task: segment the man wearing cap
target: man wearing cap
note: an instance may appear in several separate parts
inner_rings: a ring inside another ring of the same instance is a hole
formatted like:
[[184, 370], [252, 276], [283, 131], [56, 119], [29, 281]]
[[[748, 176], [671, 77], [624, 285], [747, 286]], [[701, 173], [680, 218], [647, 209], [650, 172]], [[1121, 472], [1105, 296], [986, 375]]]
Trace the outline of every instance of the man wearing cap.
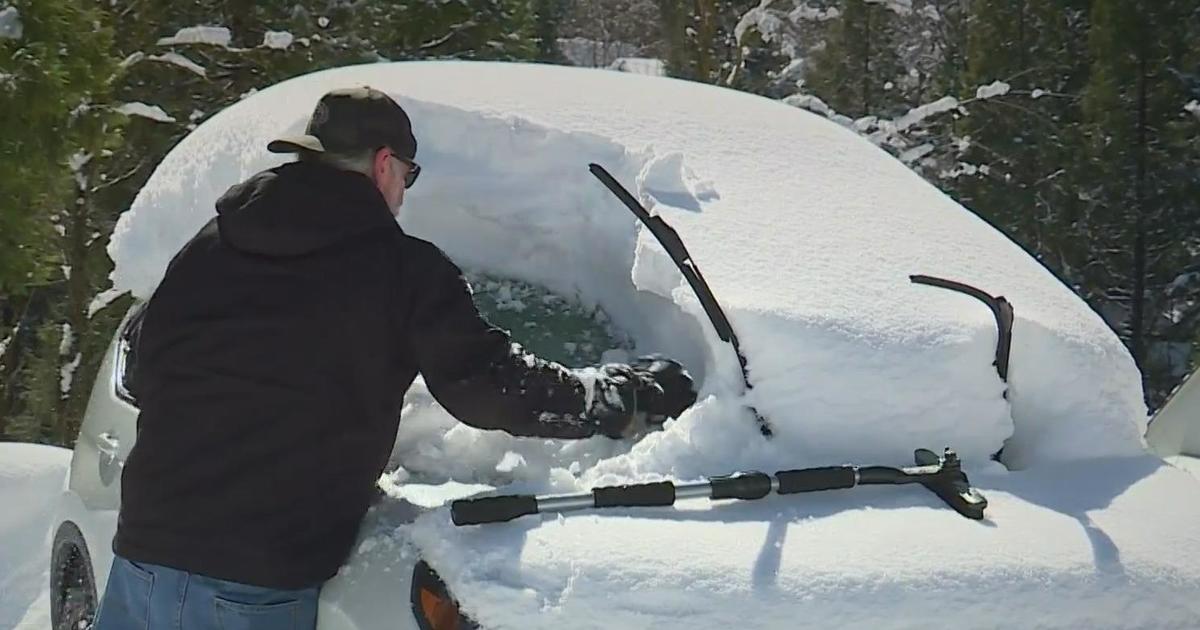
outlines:
[[273, 141], [269, 151], [298, 154], [300, 159], [262, 172], [229, 189], [216, 203], [217, 215], [176, 255], [147, 306], [137, 334], [138, 437], [122, 473], [122, 499], [112, 567], [94, 629], [315, 628], [318, 591], [347, 558], [395, 440], [404, 394], [419, 372], [440, 404], [463, 423], [522, 436], [575, 439], [599, 435], [629, 440], [679, 414], [696, 400], [691, 379], [678, 363], [657, 357], [602, 366], [592, 387], [577, 372], [530, 355], [480, 316], [460, 271], [436, 246], [405, 234], [395, 219], [406, 192], [418, 179], [417, 145], [407, 113], [387, 95], [365, 87], [327, 93], [316, 106], [305, 135]]

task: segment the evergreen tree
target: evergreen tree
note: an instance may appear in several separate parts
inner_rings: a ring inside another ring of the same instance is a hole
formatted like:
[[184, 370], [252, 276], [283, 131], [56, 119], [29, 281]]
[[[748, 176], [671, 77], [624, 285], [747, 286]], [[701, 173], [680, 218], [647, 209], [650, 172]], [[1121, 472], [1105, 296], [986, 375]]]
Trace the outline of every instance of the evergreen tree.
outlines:
[[[121, 4], [32, 0], [19, 5], [26, 28], [21, 42], [0, 41], [0, 46], [13, 47], [12, 63], [0, 61], [5, 83], [16, 81], [16, 87], [3, 93], [4, 147], [2, 164], [23, 187], [7, 198], [0, 214], [0, 313], [4, 320], [0, 339], [0, 435], [15, 435], [69, 445], [76, 435], [91, 382], [129, 299], [123, 299], [93, 314], [89, 305], [106, 284], [111, 265], [105, 251], [116, 220], [168, 150], [201, 121], [254, 91], [290, 77], [326, 67], [383, 60], [432, 58], [527, 59], [538, 55], [533, 7], [525, 0], [465, 0], [461, 2], [355, 3], [202, 0], [184, 4], [158, 0]], [[156, 120], [116, 113], [124, 103], [144, 103], [164, 111]], [[170, 39], [183, 28], [219, 27], [200, 41]], [[19, 321], [22, 334], [7, 344]]]
[[969, 59], [959, 96], [969, 98], [977, 87], [1003, 80], [1011, 90], [1003, 97], [980, 100], [960, 122], [957, 130], [966, 147], [961, 159], [976, 168], [949, 183], [960, 200], [1021, 243], [1054, 270], [1072, 276], [1076, 267], [1079, 247], [1086, 247], [1074, 232], [1080, 205], [1071, 181], [1080, 153], [1078, 98], [1088, 74], [1086, 49], [1087, 2], [1062, 2], [1055, 0], [978, 0], [973, 4], [969, 32]]
[[558, 39], [559, 25], [565, 16], [567, 9], [566, 2], [562, 0], [534, 0], [534, 6], [535, 24], [534, 29], [538, 61], [553, 63], [561, 63], [565, 60], [558, 46]]
[[1184, 109], [1193, 88], [1179, 69], [1195, 63], [1195, 3], [1177, 0], [1133, 4], [1116, 0], [1094, 0], [1089, 45], [1093, 66], [1083, 102], [1084, 124], [1089, 136], [1085, 197], [1090, 201], [1084, 227], [1092, 242], [1091, 257], [1082, 272], [1085, 292], [1095, 301], [1119, 306], [1123, 316], [1115, 321], [1149, 383], [1147, 395], [1152, 405], [1164, 396], [1159, 351], [1170, 343], [1191, 341], [1191, 331], [1172, 331], [1179, 314], [1171, 309], [1171, 290], [1180, 270], [1195, 260], [1200, 227], [1200, 155], [1195, 139], [1200, 133], [1197, 119]]
[[[0, 40], [0, 84], [0, 171], [5, 173], [5, 194], [0, 202], [0, 311], [4, 313], [0, 345], [0, 436], [7, 432], [6, 427], [28, 398], [23, 378], [32, 372], [57, 372], [64, 361], [43, 351], [44, 345], [53, 341], [45, 330], [64, 324], [52, 303], [81, 295], [79, 277], [71, 278], [76, 233], [72, 233], [79, 205], [75, 172], [77, 149], [83, 145], [108, 145], [118, 132], [106, 121], [106, 112], [95, 105], [105, 101], [116, 62], [111, 53], [111, 32], [103, 20], [105, 14], [90, 2], [71, 0], [33, 0], [15, 3], [22, 25], [20, 38]], [[36, 430], [38, 436], [50, 435], [55, 420], [49, 416], [37, 416], [49, 425]]]
[[902, 62], [898, 38], [900, 16], [885, 4], [860, 0], [843, 0], [839, 17], [834, 22], [825, 47], [815, 55], [813, 66], [806, 79], [809, 89], [837, 111], [852, 117], [897, 115], [904, 100], [896, 88], [907, 82], [908, 73]]
[[737, 62], [738, 52], [735, 29], [743, 14], [757, 3], [753, 0], [658, 0], [666, 58], [667, 73], [672, 76], [710, 83], [718, 83], [731, 72]]

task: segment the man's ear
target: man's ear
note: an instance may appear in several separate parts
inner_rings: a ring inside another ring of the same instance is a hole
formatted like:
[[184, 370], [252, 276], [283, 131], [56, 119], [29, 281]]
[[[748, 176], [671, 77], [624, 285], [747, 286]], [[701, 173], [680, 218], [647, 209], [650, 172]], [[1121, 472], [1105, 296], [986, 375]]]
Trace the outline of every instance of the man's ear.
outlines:
[[391, 159], [389, 149], [385, 148], [378, 149], [375, 153], [372, 164], [372, 173], [374, 181], [381, 181], [387, 172], [388, 165], [387, 162]]

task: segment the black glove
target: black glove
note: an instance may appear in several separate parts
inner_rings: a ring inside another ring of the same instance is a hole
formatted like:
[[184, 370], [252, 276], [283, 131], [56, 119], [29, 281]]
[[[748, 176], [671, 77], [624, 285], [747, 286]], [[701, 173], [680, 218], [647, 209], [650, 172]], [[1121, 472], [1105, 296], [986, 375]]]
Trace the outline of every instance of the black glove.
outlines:
[[612, 438], [633, 438], [647, 431], [660, 429], [667, 418], [676, 418], [697, 400], [692, 378], [678, 362], [659, 355], [641, 356], [629, 364], [609, 364], [601, 367], [602, 378], [597, 383], [596, 399], [607, 401], [616, 396], [620, 401], [619, 407], [609, 404], [609, 413], [601, 413], [601, 431]]

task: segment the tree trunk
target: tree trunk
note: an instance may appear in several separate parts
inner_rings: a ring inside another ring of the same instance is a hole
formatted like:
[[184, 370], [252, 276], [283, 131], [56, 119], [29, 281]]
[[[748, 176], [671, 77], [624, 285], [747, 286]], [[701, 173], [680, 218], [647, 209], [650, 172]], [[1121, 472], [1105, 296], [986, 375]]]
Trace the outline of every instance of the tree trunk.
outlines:
[[860, 116], [868, 116], [871, 110], [870, 85], [871, 25], [871, 7], [864, 2], [864, 22], [863, 55], [861, 73], [861, 90], [862, 108]]
[[1136, 197], [1135, 213], [1135, 237], [1133, 257], [1133, 291], [1131, 309], [1131, 347], [1135, 361], [1142, 372], [1143, 386], [1146, 381], [1145, 303], [1147, 266], [1145, 213], [1145, 190], [1147, 150], [1147, 85], [1148, 79], [1145, 47], [1144, 42], [1138, 46], [1137, 140], [1135, 153], [1136, 165], [1135, 193]]

